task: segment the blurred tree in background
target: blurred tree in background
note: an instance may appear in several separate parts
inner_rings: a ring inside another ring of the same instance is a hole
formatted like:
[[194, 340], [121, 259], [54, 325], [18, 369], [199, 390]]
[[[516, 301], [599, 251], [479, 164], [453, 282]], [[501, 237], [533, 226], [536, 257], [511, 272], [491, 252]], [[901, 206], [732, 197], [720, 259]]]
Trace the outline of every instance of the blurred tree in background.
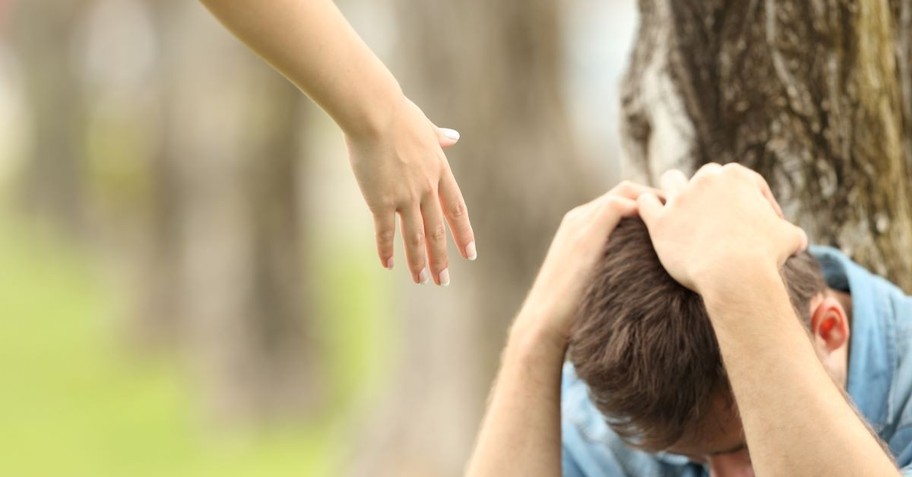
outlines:
[[761, 2], [641, 0], [641, 22], [623, 96], [628, 176], [653, 183], [664, 170], [674, 167], [692, 171], [708, 162], [740, 162], [764, 174], [788, 215], [806, 230], [813, 242], [839, 246], [856, 260], [912, 291], [912, 256], [908, 252], [912, 237], [912, 34], [912, 6], [908, 1], [894, 0], [808, 2], [787, 0]]
[[[568, 89], [583, 62], [605, 71], [593, 82], [608, 90], [615, 73], [605, 57], [567, 55], [565, 41], [584, 26], [574, 8], [605, 4], [633, 7], [632, 2], [592, 0], [565, 2], [398, 0], [344, 0], [339, 5], [400, 80], [404, 90], [438, 125], [459, 129], [462, 141], [446, 152], [471, 212], [481, 258], [467, 265], [450, 249], [452, 284], [448, 289], [411, 286], [401, 264], [390, 274], [374, 264], [370, 219], [347, 167], [341, 134], [300, 93], [230, 36], [198, 3], [167, 0], [0, 0], [5, 35], [0, 50], [0, 105], [22, 105], [20, 117], [0, 108], [0, 257], [12, 273], [0, 274], [0, 313], [15, 317], [0, 322], [0, 373], [16, 374], [0, 399], [0, 418], [11, 436], [0, 443], [21, 459], [81, 475], [458, 475], [469, 453], [504, 338], [564, 211], [611, 186], [591, 157], [610, 162], [613, 152], [584, 150], [577, 138], [580, 103]], [[764, 173], [792, 216], [819, 242], [834, 244], [910, 289], [912, 214], [909, 209], [912, 152], [912, 6], [900, 0], [803, 2], [786, 0], [760, 2], [640, 0], [641, 23], [622, 93], [627, 177], [652, 182], [669, 166], [692, 170], [706, 162], [740, 161]], [[277, 426], [290, 434], [261, 447], [237, 445], [213, 454], [208, 446], [229, 433], [245, 443]], [[606, 9], [589, 35], [599, 44], [633, 20]], [[616, 111], [599, 108], [582, 121], [614, 125]], [[163, 357], [166, 370], [148, 374], [140, 363]], [[46, 225], [68, 252], [37, 238]], [[0, 473], [43, 475], [2, 466]], [[60, 458], [28, 460], [46, 451]], [[86, 460], [110, 459], [111, 467]], [[629, 45], [618, 42], [617, 58]]]
[[210, 22], [200, 34], [202, 12], [196, 3], [172, 1], [128, 2], [104, 0], [52, 2], [14, 2], [16, 44], [22, 50], [35, 134], [21, 184], [21, 203], [30, 214], [46, 217], [68, 235], [78, 238], [89, 232], [120, 263], [134, 264], [121, 272], [133, 281], [127, 289], [136, 305], [129, 325], [134, 339], [150, 348], [184, 349], [195, 369], [215, 422], [259, 422], [271, 418], [302, 417], [317, 401], [319, 381], [314, 378], [318, 357], [309, 328], [313, 321], [304, 273], [307, 267], [302, 248], [299, 179], [303, 98], [297, 90]]
[[403, 334], [399, 371], [384, 405], [368, 425], [371, 429], [350, 473], [356, 475], [422, 476], [459, 474], [469, 453], [484, 407], [484, 398], [495, 373], [506, 330], [535, 275], [559, 220], [567, 210], [597, 193], [600, 187], [575, 146], [561, 90], [563, 59], [562, 8], [558, 2], [487, 1], [396, 0], [394, 21], [404, 37], [399, 60], [407, 66], [399, 78], [407, 95], [421, 105], [432, 120], [461, 131], [463, 138], [447, 155], [467, 201], [479, 246], [479, 262], [451, 268], [454, 282], [469, 285], [451, 288], [444, 294], [430, 294], [418, 289], [408, 294], [408, 307], [399, 313]]
[[[454, 475], [460, 472], [474, 436], [507, 326], [518, 307], [563, 213], [602, 188], [577, 147], [564, 102], [563, 6], [518, 3], [452, 5], [436, 1], [342, 2], [343, 9], [376, 48], [383, 50], [406, 91], [439, 125], [459, 128], [464, 139], [447, 154], [468, 201], [482, 258], [474, 264], [451, 263], [454, 284], [448, 289], [410, 286], [400, 272], [374, 271], [369, 214], [360, 199], [355, 207], [335, 193], [340, 184], [357, 191], [344, 160], [341, 135], [289, 84], [236, 41], [196, 3], [173, 0], [19, 0], [10, 3], [8, 38], [14, 61], [7, 83], [22, 85], [22, 136], [10, 139], [23, 144], [5, 180], [2, 227], [10, 231], [0, 243], [0, 257], [23, 255], [15, 275], [22, 286], [0, 280], [0, 313], [41, 313], [35, 320], [12, 321], [0, 338], [38, 344], [31, 355], [7, 360], [33, 363], [16, 372], [24, 391], [0, 401], [0, 417], [14, 430], [37, 428], [34, 439], [19, 439], [23, 457], [0, 469], [15, 472], [33, 448], [62, 456], [27, 470], [69, 468], [75, 475], [224, 475], [259, 469], [251, 451], [276, 464], [262, 467], [273, 476], [297, 455], [307, 473], [334, 475], [332, 460], [346, 460], [345, 472], [355, 475]], [[252, 438], [275, 427], [305, 436], [271, 441], [229, 458], [206, 447], [228, 435]], [[171, 373], [187, 379], [166, 385], [143, 369], [163, 356]], [[34, 396], [60, 393], [59, 387], [85, 397], [56, 408]], [[363, 229], [346, 229], [348, 210]], [[94, 265], [70, 265], [69, 254]], [[39, 278], [55, 267], [58, 281]], [[83, 280], [87, 290], [63, 293]], [[106, 284], [97, 297], [88, 282]], [[429, 440], [427, 428], [444, 430]], [[120, 344], [104, 341], [112, 333]]]

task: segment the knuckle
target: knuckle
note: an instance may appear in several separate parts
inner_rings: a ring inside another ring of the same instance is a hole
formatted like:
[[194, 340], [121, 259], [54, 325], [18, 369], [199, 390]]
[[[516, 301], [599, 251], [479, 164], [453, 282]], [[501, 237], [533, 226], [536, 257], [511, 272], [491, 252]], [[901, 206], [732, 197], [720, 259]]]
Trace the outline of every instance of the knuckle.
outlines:
[[616, 197], [612, 197], [608, 199], [608, 200], [605, 206], [608, 209], [615, 212], [619, 212], [625, 210], [626, 202]]
[[624, 180], [618, 184], [615, 188], [615, 192], [622, 193], [628, 192], [634, 190], [636, 186], [635, 183], [629, 180]]
[[581, 212], [581, 207], [578, 206], [568, 211], [564, 214], [562, 222], [566, 223], [574, 221], [580, 216]]
[[395, 234], [394, 230], [387, 229], [376, 232], [376, 239], [378, 244], [386, 246], [392, 244], [394, 240]]
[[722, 172], [730, 175], [744, 177], [749, 175], [750, 170], [741, 165], [737, 163], [732, 162], [726, 164], [722, 166]]
[[464, 200], [458, 200], [453, 203], [447, 207], [447, 214], [450, 219], [460, 219], [464, 218], [467, 214], [467, 209]]
[[423, 231], [416, 231], [411, 233], [407, 235], [406, 241], [407, 245], [414, 248], [420, 248], [424, 243], [425, 237]]
[[428, 232], [428, 237], [432, 242], [437, 243], [445, 241], [446, 237], [446, 227], [442, 224], [438, 224], [440, 225], [432, 226]]

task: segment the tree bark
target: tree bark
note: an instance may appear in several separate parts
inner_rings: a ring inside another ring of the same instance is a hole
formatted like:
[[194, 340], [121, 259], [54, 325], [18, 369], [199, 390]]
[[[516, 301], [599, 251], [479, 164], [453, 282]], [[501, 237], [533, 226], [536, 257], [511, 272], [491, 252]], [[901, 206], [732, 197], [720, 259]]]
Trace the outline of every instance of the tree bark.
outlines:
[[408, 70], [393, 68], [406, 93], [440, 126], [457, 128], [463, 139], [446, 153], [467, 201], [478, 244], [479, 260], [466, 265], [451, 246], [450, 257], [453, 285], [446, 290], [408, 289], [402, 314], [402, 346], [400, 368], [378, 422], [350, 472], [355, 475], [393, 475], [398, 476], [459, 475], [469, 454], [505, 337], [505, 332], [532, 281], [562, 215], [573, 206], [595, 196], [600, 188], [576, 153], [561, 96], [561, 58], [560, 5], [554, 2], [527, 2], [522, 0], [447, 2], [439, 0], [401, 0], [396, 3], [397, 30], [403, 32], [397, 50]]
[[689, 172], [708, 162], [740, 162], [765, 176], [791, 219], [806, 229], [813, 241], [842, 248], [857, 261], [912, 291], [912, 214], [910, 208], [912, 87], [910, 83], [910, 6], [901, 0], [794, 0], [711, 1], [640, 0], [641, 23], [622, 94], [626, 176], [653, 183], [666, 168], [677, 167]]

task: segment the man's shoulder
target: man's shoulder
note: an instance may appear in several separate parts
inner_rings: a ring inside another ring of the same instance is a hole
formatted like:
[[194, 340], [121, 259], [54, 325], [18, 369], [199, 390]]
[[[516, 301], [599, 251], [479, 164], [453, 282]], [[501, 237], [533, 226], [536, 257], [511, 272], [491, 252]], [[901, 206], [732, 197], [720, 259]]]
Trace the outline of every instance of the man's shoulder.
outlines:
[[871, 426], [889, 446], [899, 464], [905, 466], [912, 464], [912, 299], [894, 284], [861, 266], [839, 250], [829, 247], [813, 246], [810, 250], [820, 264], [827, 283], [831, 288], [849, 292], [852, 298], [851, 339], [848, 375], [848, 392], [856, 406]]

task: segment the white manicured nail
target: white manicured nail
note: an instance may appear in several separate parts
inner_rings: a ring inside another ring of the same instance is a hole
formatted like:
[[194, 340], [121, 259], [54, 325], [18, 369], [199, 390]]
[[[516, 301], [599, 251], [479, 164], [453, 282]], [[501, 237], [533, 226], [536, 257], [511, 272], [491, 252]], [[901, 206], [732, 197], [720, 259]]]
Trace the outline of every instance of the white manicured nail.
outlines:
[[439, 279], [440, 285], [445, 287], [449, 285], [450, 283], [450, 279], [448, 269], [445, 269], [439, 273]]
[[476, 246], [474, 241], [472, 241], [465, 248], [467, 259], [473, 261], [477, 259], [477, 255]]
[[457, 131], [453, 129], [447, 128], [440, 128], [440, 130], [446, 138], [447, 138], [454, 141], [458, 141], [460, 138], [460, 133]]
[[429, 282], [430, 278], [429, 272], [427, 267], [424, 267], [421, 271], [419, 275], [419, 284], [426, 284]]

